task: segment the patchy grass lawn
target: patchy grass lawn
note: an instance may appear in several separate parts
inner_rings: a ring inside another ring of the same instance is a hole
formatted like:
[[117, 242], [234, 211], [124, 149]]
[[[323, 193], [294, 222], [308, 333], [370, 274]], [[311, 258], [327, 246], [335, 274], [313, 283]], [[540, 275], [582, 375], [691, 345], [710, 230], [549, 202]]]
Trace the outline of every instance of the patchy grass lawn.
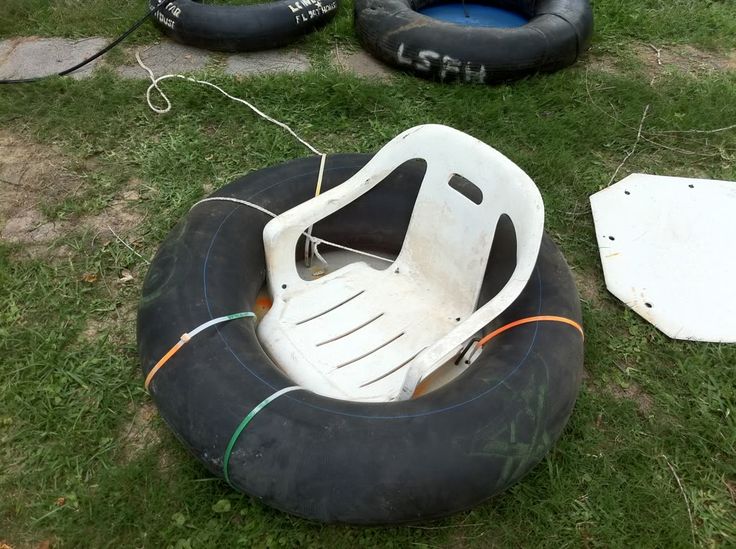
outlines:
[[[188, 455], [163, 424], [142, 388], [134, 334], [135, 310], [147, 262], [169, 230], [197, 199], [243, 173], [308, 153], [285, 133], [225, 98], [183, 81], [164, 83], [175, 107], [163, 117], [149, 111], [144, 101], [145, 81], [124, 81], [105, 69], [88, 81], [59, 80], [0, 89], [0, 546], [33, 547], [44, 541], [64, 547], [355, 546], [418, 547], [665, 547], [736, 546], [736, 346], [672, 342], [605, 292], [587, 196], [605, 186], [634, 143], [646, 105], [650, 105], [638, 147], [618, 173], [617, 180], [633, 171], [736, 180], [736, 130], [700, 134], [687, 131], [736, 125], [735, 1], [595, 0], [597, 31], [591, 52], [570, 70], [496, 87], [444, 86], [400, 75], [383, 82], [361, 79], [332, 68], [334, 47], [355, 48], [349, 1], [325, 30], [302, 41], [315, 67], [305, 74], [236, 80], [214, 71], [206, 76], [289, 124], [318, 148], [331, 152], [372, 151], [409, 126], [429, 122], [449, 124], [493, 145], [523, 167], [541, 187], [547, 208], [546, 226], [573, 268], [582, 295], [587, 336], [585, 382], [568, 429], [549, 456], [518, 485], [479, 508], [438, 522], [397, 528], [356, 528], [315, 524], [273, 511], [213, 478]], [[115, 35], [146, 9], [142, 1], [69, 0], [5, 0], [0, 35]], [[133, 39], [140, 45], [160, 38], [149, 23]]]

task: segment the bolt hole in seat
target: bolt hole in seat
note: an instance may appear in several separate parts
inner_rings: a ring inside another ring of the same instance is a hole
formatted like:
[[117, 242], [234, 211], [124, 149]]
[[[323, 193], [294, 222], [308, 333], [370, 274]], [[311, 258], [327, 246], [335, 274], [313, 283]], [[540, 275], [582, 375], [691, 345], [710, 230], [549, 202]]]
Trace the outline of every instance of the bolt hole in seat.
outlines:
[[[476, 334], [509, 306], [520, 295], [536, 263], [543, 231], [544, 211], [541, 196], [533, 181], [515, 164], [493, 148], [457, 130], [442, 125], [424, 125], [407, 130], [386, 144], [362, 169], [344, 183], [281, 214], [268, 223], [263, 232], [269, 288], [274, 304], [258, 325], [258, 337], [269, 356], [297, 384], [318, 394], [345, 400], [384, 402], [411, 398], [419, 384], [444, 364], [454, 361]], [[297, 272], [294, 249], [305, 230], [371, 190], [398, 166], [412, 159], [424, 159], [427, 167], [400, 252], [388, 269], [379, 269], [359, 260], [315, 280], [305, 281]], [[508, 281], [494, 297], [479, 307], [477, 303], [497, 225], [504, 215], [512, 221], [516, 236], [516, 265]]]

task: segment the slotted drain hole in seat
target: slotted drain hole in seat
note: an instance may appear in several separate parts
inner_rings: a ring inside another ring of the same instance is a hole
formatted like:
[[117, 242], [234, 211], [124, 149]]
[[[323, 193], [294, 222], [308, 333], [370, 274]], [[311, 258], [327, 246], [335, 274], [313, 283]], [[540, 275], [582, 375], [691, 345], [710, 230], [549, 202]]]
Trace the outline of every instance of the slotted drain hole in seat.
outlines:
[[383, 312], [379, 314], [355, 327], [336, 336], [316, 344], [317, 347], [322, 346], [326, 344], [334, 342], [347, 336], [352, 334], [376, 321], [377, 320], [382, 317], [385, 313]]
[[405, 335], [405, 332], [401, 332], [375, 347], [352, 359], [342, 363], [336, 366], [336, 369], [339, 369], [364, 359], [386, 347], [404, 335]]
[[363, 289], [352, 296], [336, 304], [331, 306], [315, 315], [313, 315], [296, 323], [297, 325], [301, 325], [321, 317], [343, 306], [364, 293]]
[[[416, 353], [412, 356], [395, 367], [376, 378], [364, 383], [360, 386], [361, 388], [366, 387], [381, 380], [390, 375], [394, 373], [400, 369], [405, 366], [417, 357], [424, 349], [423, 347]], [[434, 390], [434, 388], [431, 389]]]

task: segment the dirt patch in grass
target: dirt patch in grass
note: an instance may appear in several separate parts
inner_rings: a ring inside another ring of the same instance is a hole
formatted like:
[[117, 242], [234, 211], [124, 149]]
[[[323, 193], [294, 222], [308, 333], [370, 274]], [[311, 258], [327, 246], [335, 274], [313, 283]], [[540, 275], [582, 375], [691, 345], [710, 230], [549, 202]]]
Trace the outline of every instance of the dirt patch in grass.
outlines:
[[134, 411], [133, 406], [129, 407], [129, 411], [134, 413], [131, 419], [123, 428], [119, 437], [119, 441], [122, 461], [125, 465], [135, 460], [139, 455], [152, 446], [160, 444], [161, 440], [159, 435], [152, 424], [153, 419], [156, 414], [156, 409], [152, 402], [146, 402]]
[[47, 220], [40, 210], [42, 202], [59, 201], [75, 194], [82, 185], [81, 179], [66, 169], [64, 157], [53, 148], [39, 145], [6, 130], [0, 130], [0, 239], [10, 243], [23, 244], [32, 254], [45, 249], [52, 242], [62, 236], [62, 228], [59, 223]]
[[[682, 72], [695, 75], [713, 72], [736, 71], [736, 51], [721, 53], [708, 52], [689, 45], [669, 45], [659, 46], [643, 43], [633, 43], [629, 50], [645, 67], [649, 78], [654, 79], [668, 71], [676, 70]], [[621, 56], [609, 54], [589, 54], [584, 62], [591, 70], [619, 76], [624, 75], [625, 70], [620, 67]]]
[[582, 300], [587, 303], [592, 307], [599, 308], [603, 302], [599, 282], [596, 276], [578, 269], [571, 270], [572, 271], [576, 286]]
[[165, 472], [173, 468], [176, 464], [176, 459], [172, 452], [167, 448], [162, 446], [159, 451], [158, 458], [158, 467], [160, 471]]
[[[137, 305], [134, 301], [127, 300], [113, 311], [108, 313], [103, 317], [90, 318], [80, 335], [82, 340], [88, 342], [93, 342], [103, 335], [107, 335], [112, 342], [117, 345], [130, 343], [133, 344], [135, 340], [135, 328], [137, 309]], [[108, 283], [107, 284], [112, 293], [116, 291], [121, 282]]]
[[724, 483], [725, 485], [731, 500], [734, 506], [736, 506], [736, 480], [725, 480]]
[[653, 408], [653, 402], [651, 397], [640, 388], [637, 384], [632, 382], [624, 386], [614, 382], [610, 382], [606, 387], [607, 392], [612, 395], [617, 399], [622, 400], [632, 400], [636, 405], [639, 412], [643, 415], [649, 415]]
[[[97, 271], [89, 272], [79, 272], [79, 276], [85, 283], [97, 285], [107, 297], [111, 309], [87, 318], [86, 325], [79, 335], [80, 343], [94, 342], [104, 336], [110, 342], [118, 347], [127, 347], [135, 344], [135, 332], [137, 309], [137, 299], [146, 270], [145, 260], [133, 257], [135, 264], [123, 263], [112, 272], [102, 273]], [[115, 201], [99, 214], [79, 219], [83, 230], [87, 230], [92, 247], [100, 247], [117, 248], [127, 254], [126, 245], [135, 249], [141, 238], [140, 225], [142, 218], [129, 202], [138, 200], [136, 191], [127, 190], [120, 193], [123, 198], [127, 196], [130, 200], [121, 199]]]
[[26, 209], [37, 205], [42, 197], [60, 199], [72, 194], [81, 184], [78, 178], [65, 169], [65, 157], [53, 148], [33, 143], [21, 136], [6, 130], [0, 129], [0, 199], [0, 219], [6, 219], [20, 208]]
[[84, 186], [84, 179], [67, 168], [68, 160], [52, 147], [39, 145], [11, 132], [0, 130], [0, 239], [11, 244], [21, 244], [24, 256], [35, 257], [62, 256], [70, 253], [66, 247], [54, 248], [53, 243], [70, 232], [81, 228], [92, 232], [98, 244], [106, 245], [119, 237], [129, 244], [137, 238], [136, 231], [142, 220], [142, 215], [134, 207], [140, 198], [139, 189], [141, 182], [135, 178], [101, 213], [72, 220], [49, 220], [42, 212], [42, 206], [60, 202], [76, 195]]
[[416, 526], [416, 528], [434, 528], [451, 530], [447, 543], [443, 545], [450, 549], [458, 549], [478, 546], [491, 548], [500, 547], [493, 538], [493, 532], [492, 528], [485, 524], [479, 522], [473, 521], [471, 515], [467, 514], [464, 519], [457, 524], [444, 526]]
[[665, 70], [674, 69], [687, 73], [696, 74], [718, 71], [736, 71], [736, 52], [716, 53], [704, 51], [689, 45], [665, 46], [658, 46], [638, 43], [633, 46], [636, 55], [646, 67], [650, 76], [655, 77]]
[[[77, 223], [95, 234], [97, 243], [104, 245], [119, 239], [131, 246], [137, 242], [140, 236], [138, 229], [144, 217], [135, 209], [135, 204], [138, 199], [136, 191], [126, 190], [121, 193], [111, 204], [98, 214], [81, 218]], [[134, 199], [126, 198], [135, 195]]]
[[350, 72], [360, 77], [384, 81], [389, 80], [396, 73], [363, 50], [352, 51], [335, 47], [334, 54], [334, 63], [340, 70]]
[[617, 66], [616, 61], [616, 57], [609, 55], [596, 55], [588, 54], [583, 59], [583, 63], [592, 70], [598, 72], [615, 75], [620, 75], [621, 71]]
[[[142, 404], [135, 412], [132, 418], [122, 429], [119, 439], [119, 443], [121, 450], [121, 463], [126, 464], [133, 462], [146, 451], [151, 448], [157, 447], [157, 463], [159, 471], [166, 472], [176, 465], [177, 459], [175, 455], [167, 445], [162, 444], [163, 439], [155, 424], [155, 418], [157, 411], [154, 404], [150, 401]], [[128, 409], [133, 413], [133, 405]]]
[[62, 227], [60, 223], [49, 221], [45, 218], [41, 212], [35, 209], [31, 209], [21, 212], [7, 220], [1, 234], [2, 239], [9, 242], [30, 245], [39, 245], [51, 242], [59, 238], [62, 234]]

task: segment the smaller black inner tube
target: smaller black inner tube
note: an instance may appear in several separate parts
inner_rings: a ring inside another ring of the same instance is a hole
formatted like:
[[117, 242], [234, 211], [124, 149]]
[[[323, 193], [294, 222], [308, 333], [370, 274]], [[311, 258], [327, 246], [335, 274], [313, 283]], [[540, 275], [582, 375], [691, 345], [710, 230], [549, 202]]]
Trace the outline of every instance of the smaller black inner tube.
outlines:
[[[292, 42], [324, 25], [336, 14], [339, 0], [284, 0], [247, 4], [202, 3], [198, 0], [163, 0], [165, 5], [155, 16], [154, 21], [160, 30], [176, 41], [197, 47], [220, 51], [252, 51], [269, 49], [283, 46]], [[147, 0], [152, 8], [158, 5], [158, 0]]]

